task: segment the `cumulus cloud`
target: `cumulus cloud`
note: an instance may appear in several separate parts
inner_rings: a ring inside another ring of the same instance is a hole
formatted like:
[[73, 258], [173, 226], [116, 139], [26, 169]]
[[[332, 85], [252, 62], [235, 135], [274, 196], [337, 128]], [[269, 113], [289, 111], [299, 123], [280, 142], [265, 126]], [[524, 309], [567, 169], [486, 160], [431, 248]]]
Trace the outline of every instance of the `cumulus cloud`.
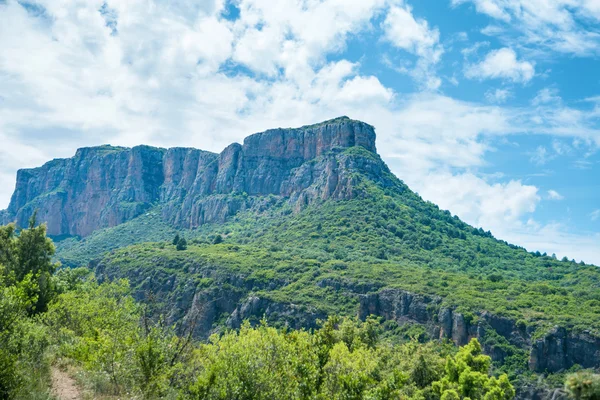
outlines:
[[535, 69], [534, 64], [527, 61], [519, 61], [514, 50], [509, 48], [501, 48], [503, 49], [494, 50], [487, 54], [485, 58], [480, 63], [468, 66], [465, 75], [470, 78], [479, 79], [504, 79], [512, 81], [525, 83], [531, 80], [535, 73]]
[[437, 28], [431, 29], [427, 21], [423, 19], [417, 19], [413, 16], [411, 7], [405, 5], [403, 6], [392, 6], [388, 11], [382, 26], [384, 30], [384, 38], [396, 47], [404, 50], [415, 55], [419, 58], [415, 67], [411, 72], [427, 89], [436, 89], [440, 86], [441, 81], [435, 74], [434, 67], [440, 60], [443, 50], [440, 42], [440, 34]]

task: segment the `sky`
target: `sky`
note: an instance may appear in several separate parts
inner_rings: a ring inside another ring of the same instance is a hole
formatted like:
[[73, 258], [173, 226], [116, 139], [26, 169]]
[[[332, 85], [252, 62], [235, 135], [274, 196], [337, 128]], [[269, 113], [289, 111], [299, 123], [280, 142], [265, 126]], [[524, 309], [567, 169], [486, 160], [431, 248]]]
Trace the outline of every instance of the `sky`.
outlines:
[[370, 123], [376, 128], [378, 151], [394, 173], [420, 195], [475, 226], [490, 230], [496, 237], [528, 248], [600, 265], [600, 0], [19, 0], [0, 0], [0, 209], [8, 206], [18, 168], [36, 167], [51, 159], [72, 156], [79, 147], [104, 144], [123, 145], [187, 146], [220, 152], [225, 146], [255, 132], [277, 127], [296, 127], [344, 115]]

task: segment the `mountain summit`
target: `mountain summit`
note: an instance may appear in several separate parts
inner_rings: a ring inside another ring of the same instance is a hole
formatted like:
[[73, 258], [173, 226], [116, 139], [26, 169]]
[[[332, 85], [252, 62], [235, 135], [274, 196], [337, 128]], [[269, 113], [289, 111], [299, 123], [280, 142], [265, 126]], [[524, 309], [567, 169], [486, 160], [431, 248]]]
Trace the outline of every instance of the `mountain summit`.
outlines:
[[346, 166], [347, 159], [339, 156], [340, 150], [360, 146], [370, 152], [376, 153], [374, 128], [365, 123], [342, 117], [295, 129], [274, 129], [248, 136], [242, 145], [234, 143], [218, 154], [191, 148], [173, 148], [167, 149], [144, 146], [125, 148], [106, 145], [79, 149], [73, 158], [53, 160], [38, 168], [18, 170], [15, 193], [0, 222], [16, 221], [18, 225], [25, 226], [30, 215], [37, 209], [40, 220], [48, 222], [48, 234], [56, 236], [87, 236], [97, 229], [115, 226], [132, 219], [158, 204], [163, 205], [164, 218], [176, 226], [191, 228], [210, 222], [221, 222], [252, 203], [250, 196], [278, 195], [307, 204], [319, 199], [348, 198], [353, 195]]

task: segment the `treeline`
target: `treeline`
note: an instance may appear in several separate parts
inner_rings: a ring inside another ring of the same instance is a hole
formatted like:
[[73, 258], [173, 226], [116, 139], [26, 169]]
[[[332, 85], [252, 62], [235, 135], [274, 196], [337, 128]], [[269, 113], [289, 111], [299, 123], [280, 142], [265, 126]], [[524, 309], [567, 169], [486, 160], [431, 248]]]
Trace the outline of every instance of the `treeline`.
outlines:
[[[482, 353], [480, 344], [475, 339], [461, 349], [437, 342], [422, 344], [415, 341], [399, 344], [381, 338], [381, 325], [373, 319], [362, 322], [351, 319], [331, 317], [316, 331], [277, 330], [264, 322], [255, 328], [246, 323], [239, 331], [228, 331], [213, 335], [206, 344], [192, 339], [193, 321], [181, 326], [172, 326], [132, 299], [126, 280], [99, 284], [88, 269], [58, 269], [52, 262], [54, 247], [45, 235], [45, 226], [36, 226], [34, 217], [28, 229], [17, 232], [13, 226], [0, 227], [0, 399], [49, 399], [49, 368], [62, 368], [76, 376], [81, 387], [92, 397], [110, 395], [120, 398], [215, 399], [434, 399], [509, 400], [516, 394], [506, 375], [492, 376], [490, 358]], [[600, 382], [594, 374], [569, 377], [568, 386], [575, 399], [598, 399]]]

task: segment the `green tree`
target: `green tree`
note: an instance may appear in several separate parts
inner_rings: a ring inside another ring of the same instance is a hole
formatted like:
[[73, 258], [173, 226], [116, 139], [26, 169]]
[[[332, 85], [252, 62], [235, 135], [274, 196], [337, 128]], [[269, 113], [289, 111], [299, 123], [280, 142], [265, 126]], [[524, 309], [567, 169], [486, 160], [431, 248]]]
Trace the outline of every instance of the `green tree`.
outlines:
[[175, 246], [177, 246], [180, 240], [180, 235], [178, 234], [176, 234], [173, 240], [172, 244]]
[[176, 248], [178, 251], [182, 251], [187, 249], [187, 242], [185, 238], [181, 238], [177, 244]]
[[43, 319], [54, 334], [54, 341], [60, 344], [58, 351], [64, 357], [75, 360], [100, 377], [107, 377], [113, 394], [120, 394], [125, 388], [133, 386], [135, 366], [134, 346], [137, 342], [140, 317], [139, 307], [129, 294], [129, 287], [126, 281], [98, 284], [92, 279], [71, 290], [59, 295], [49, 308]]
[[44, 224], [37, 226], [37, 212], [34, 212], [29, 221], [29, 228], [21, 231], [18, 237], [16, 245], [17, 260], [18, 260], [15, 270], [15, 274], [17, 281], [21, 281], [30, 274], [35, 284], [32, 288], [30, 295], [35, 296], [37, 300], [30, 309], [30, 312], [37, 313], [45, 311], [54, 293], [53, 283], [51, 277], [59, 265], [53, 262], [52, 258], [55, 252], [55, 247], [51, 240], [46, 237], [46, 225]]
[[4, 265], [5, 269], [4, 273], [6, 274], [10, 272], [15, 270], [18, 262], [17, 255], [17, 242], [15, 236], [15, 224], [8, 224], [10, 225], [0, 227], [0, 265]]
[[282, 333], [264, 324], [256, 328], [251, 328], [247, 322], [238, 332], [229, 332], [222, 336], [212, 336], [209, 344], [201, 345], [198, 351], [198, 376], [190, 391], [193, 398], [208, 399], [268, 400], [275, 399], [308, 399], [315, 398], [318, 372], [318, 357], [310, 334], [302, 331]]
[[364, 347], [351, 351], [343, 341], [334, 345], [329, 354], [329, 360], [322, 371], [324, 376], [321, 391], [322, 398], [340, 400], [362, 399], [367, 391], [374, 388], [377, 383], [376, 375], [379, 365], [378, 357], [374, 355], [372, 350]]
[[600, 400], [600, 374], [594, 374], [588, 371], [585, 371], [569, 375], [565, 383], [565, 387], [570, 397], [576, 400]]
[[491, 358], [483, 354], [480, 343], [476, 339], [472, 339], [467, 345], [461, 348], [455, 356], [447, 358], [445, 370], [446, 374], [441, 380], [432, 383], [433, 392], [442, 398], [452, 399], [458, 394], [462, 398], [468, 398], [472, 400], [509, 400], [515, 397], [515, 393], [514, 389], [510, 383], [506, 374], [502, 375], [498, 378], [488, 376], [491, 363]]

